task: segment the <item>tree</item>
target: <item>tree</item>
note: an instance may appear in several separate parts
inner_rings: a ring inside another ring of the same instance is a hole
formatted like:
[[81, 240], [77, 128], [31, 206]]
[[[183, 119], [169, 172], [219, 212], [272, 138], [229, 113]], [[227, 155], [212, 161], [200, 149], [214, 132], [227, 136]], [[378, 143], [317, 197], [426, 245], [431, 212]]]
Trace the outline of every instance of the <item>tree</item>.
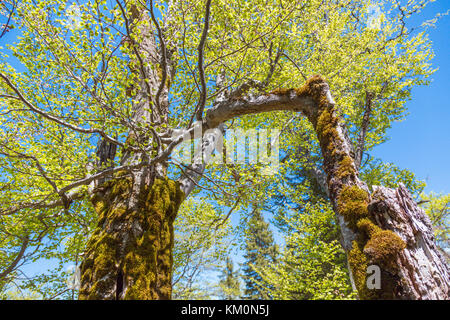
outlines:
[[238, 271], [234, 271], [233, 263], [231, 259], [227, 256], [226, 265], [221, 276], [221, 280], [219, 282], [219, 288], [220, 292], [219, 295], [222, 299], [227, 300], [232, 300], [239, 299], [241, 294]]
[[[2, 283], [14, 281], [24, 261], [53, 257], [64, 237], [71, 238], [61, 258], [74, 261], [82, 259], [80, 299], [171, 299], [174, 234], [174, 222], [180, 205], [194, 189], [212, 184], [223, 192], [223, 199], [211, 198], [232, 207], [239, 202], [246, 206], [262, 196], [267, 178], [260, 171], [225, 165], [207, 166], [223, 130], [239, 124], [243, 129], [282, 126], [290, 119], [305, 132], [306, 137], [294, 137], [302, 143], [310, 140], [309, 151], [322, 156], [330, 201], [337, 216], [352, 275], [361, 298], [448, 298], [448, 287], [436, 284], [448, 283], [448, 271], [434, 247], [429, 224], [404, 187], [395, 190], [379, 187], [371, 193], [357, 175], [363, 152], [383, 141], [391, 122], [405, 117], [404, 105], [413, 86], [427, 83], [426, 78], [432, 73], [430, 44], [424, 32], [411, 33], [404, 21], [425, 6], [427, 1], [380, 2], [387, 16], [367, 17], [371, 1], [243, 1], [196, 2], [188, 1], [150, 2], [133, 1], [109, 3], [99, 0], [87, 1], [66, 9], [64, 0], [22, 0], [13, 17], [22, 37], [9, 50], [21, 64], [15, 68], [3, 51], [0, 71], [1, 136], [0, 140], [2, 252], [0, 279]], [[188, 165], [175, 161], [175, 148], [187, 137], [192, 136], [202, 128], [198, 151]], [[368, 292], [365, 287], [366, 268], [372, 263], [381, 264], [384, 281], [382, 291]], [[76, 235], [80, 227], [90, 239], [86, 243]], [[433, 253], [425, 258], [416, 256], [424, 250]], [[95, 228], [89, 222], [94, 212], [97, 220]], [[251, 185], [253, 193], [242, 192]], [[420, 269], [412, 257], [420, 259]], [[86, 246], [79, 251], [80, 241]], [[401, 211], [406, 202], [408, 210]]]
[[178, 299], [188, 299], [211, 298], [211, 293], [215, 287], [214, 283], [209, 284], [200, 277], [209, 271], [213, 271], [227, 261], [231, 241], [229, 235], [234, 233], [230, 225], [229, 221], [223, 221], [221, 213], [220, 207], [214, 208], [212, 204], [205, 199], [198, 196], [192, 197], [183, 202], [176, 219], [175, 226], [174, 255], [174, 272], [172, 284], [173, 286], [173, 298]]
[[263, 280], [256, 270], [264, 265], [275, 262], [277, 257], [277, 247], [274, 242], [273, 235], [263, 217], [259, 208], [254, 208], [248, 222], [248, 228], [246, 231], [245, 252], [244, 256], [245, 260], [243, 270], [243, 278], [246, 286], [244, 290], [244, 298], [255, 300], [267, 300], [271, 298], [263, 288], [266, 286]]
[[285, 244], [279, 258], [275, 263], [269, 262], [256, 268], [259, 275], [267, 285], [262, 288], [274, 299], [291, 300], [334, 299], [348, 299], [354, 297], [348, 275], [345, 254], [336, 236], [337, 230], [333, 210], [327, 201], [322, 200], [315, 203], [306, 203], [302, 213], [284, 218], [284, 227], [289, 229], [285, 237]]

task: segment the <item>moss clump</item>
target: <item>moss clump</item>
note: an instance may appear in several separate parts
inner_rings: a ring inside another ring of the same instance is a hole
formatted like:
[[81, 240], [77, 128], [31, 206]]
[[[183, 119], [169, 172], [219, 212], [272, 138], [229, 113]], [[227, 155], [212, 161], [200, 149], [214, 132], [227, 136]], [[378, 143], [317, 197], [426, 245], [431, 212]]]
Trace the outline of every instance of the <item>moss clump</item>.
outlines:
[[376, 233], [382, 230], [381, 228], [376, 225], [368, 218], [363, 218], [357, 222], [357, 228], [365, 233], [369, 238], [373, 236]]
[[372, 264], [372, 263], [367, 256], [364, 251], [364, 241], [361, 239], [353, 241], [352, 248], [348, 253], [348, 260], [352, 273], [356, 288], [357, 289], [359, 298], [363, 300], [367, 300], [380, 299], [382, 292], [379, 290], [369, 289], [366, 282], [367, 272], [368, 266]]
[[323, 86], [327, 84], [325, 80], [322, 76], [318, 75], [313, 75], [315, 76], [310, 77], [302, 87], [295, 89], [297, 95], [302, 96], [311, 96], [318, 102], [324, 101], [322, 100], [323, 92]]
[[368, 193], [364, 190], [355, 185], [351, 186], [344, 186], [341, 191], [338, 198], [338, 210], [341, 215], [343, 215], [350, 228], [357, 230], [357, 222], [361, 219], [367, 217], [368, 213], [367, 206], [368, 206], [369, 198]]
[[356, 173], [356, 169], [355, 169], [353, 160], [350, 156], [346, 155], [345, 155], [341, 161], [340, 160], [339, 165], [336, 174], [339, 179], [342, 179], [347, 177], [351, 175], [355, 175]]
[[396, 234], [390, 230], [378, 230], [373, 234], [367, 242], [364, 248], [364, 253], [366, 253], [372, 260], [377, 262], [382, 265], [391, 269], [396, 269], [395, 259], [399, 253], [406, 247], [406, 243]]
[[338, 121], [337, 117], [334, 116], [333, 112], [333, 108], [330, 106], [321, 111], [317, 119], [316, 131], [320, 138], [325, 138], [329, 140], [338, 138], [338, 134], [336, 128], [337, 123]]
[[274, 90], [269, 93], [269, 94], [282, 95], [286, 95], [293, 91], [293, 89], [279, 88], [278, 88]]
[[352, 249], [348, 253], [348, 260], [352, 273], [356, 288], [358, 292], [359, 298], [364, 300], [367, 299], [371, 299], [375, 298], [375, 292], [372, 290], [368, 290], [366, 283], [367, 269], [369, 264], [367, 256], [363, 253], [363, 244], [359, 241], [354, 240], [352, 245]]

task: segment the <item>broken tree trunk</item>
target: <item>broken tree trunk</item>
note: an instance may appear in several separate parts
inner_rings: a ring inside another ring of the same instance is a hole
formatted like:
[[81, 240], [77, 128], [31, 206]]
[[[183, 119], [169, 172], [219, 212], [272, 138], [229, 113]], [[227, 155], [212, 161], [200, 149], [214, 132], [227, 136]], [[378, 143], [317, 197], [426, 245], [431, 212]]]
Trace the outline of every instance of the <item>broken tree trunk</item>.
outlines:
[[[316, 132], [320, 145], [324, 162], [324, 169], [327, 175], [328, 193], [340, 225], [343, 246], [348, 256], [351, 276], [361, 299], [449, 299], [449, 268], [433, 242], [433, 230], [425, 215], [416, 205], [408, 191], [403, 186], [396, 190], [378, 187], [372, 195], [366, 184], [358, 178], [358, 170], [355, 164], [355, 155], [350, 141], [346, 136], [344, 127], [337, 114], [328, 84], [319, 76], [313, 76], [302, 88], [286, 89], [279, 89], [264, 95], [243, 97], [219, 103], [206, 112], [205, 127], [212, 128], [223, 122], [243, 115], [278, 110], [287, 110], [301, 112], [310, 120]], [[381, 287], [370, 289], [367, 284], [369, 270], [373, 270], [372, 266], [379, 266], [381, 275]]]
[[397, 258], [398, 274], [402, 284], [395, 293], [395, 298], [406, 299], [450, 299], [450, 276], [448, 267], [444, 258], [436, 246], [430, 219], [416, 203], [405, 186], [401, 185], [396, 190], [379, 186], [375, 187], [372, 196], [372, 201], [369, 206], [369, 214], [378, 225], [385, 229], [394, 231], [405, 241], [406, 247]]
[[[449, 299], [449, 269], [433, 241], [433, 229], [427, 217], [414, 201], [406, 188], [402, 186], [396, 190], [381, 187], [377, 187], [372, 195], [364, 182], [359, 180], [353, 152], [337, 114], [326, 83], [319, 79], [309, 82], [310, 91], [316, 102], [315, 108], [303, 110], [305, 114], [313, 124], [319, 140], [323, 158], [330, 198], [337, 213], [353, 279], [361, 299]], [[374, 265], [380, 269], [380, 286], [370, 286], [368, 283]]]

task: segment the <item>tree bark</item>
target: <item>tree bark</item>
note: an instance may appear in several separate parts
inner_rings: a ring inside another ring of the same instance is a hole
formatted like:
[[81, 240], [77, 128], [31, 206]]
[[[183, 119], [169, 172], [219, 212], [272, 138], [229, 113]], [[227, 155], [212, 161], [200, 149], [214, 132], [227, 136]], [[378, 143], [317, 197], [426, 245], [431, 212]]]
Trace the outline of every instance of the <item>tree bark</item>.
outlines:
[[396, 190], [380, 186], [376, 186], [372, 195], [372, 201], [369, 206], [369, 213], [377, 224], [385, 229], [395, 231], [406, 243], [406, 247], [400, 254], [396, 262], [398, 269], [397, 273], [402, 284], [395, 293], [395, 298], [420, 300], [431, 299], [443, 299], [448, 300], [450, 296], [450, 275], [448, 266], [445, 259], [434, 242], [433, 229], [429, 218], [413, 199], [404, 185], [400, 185]]

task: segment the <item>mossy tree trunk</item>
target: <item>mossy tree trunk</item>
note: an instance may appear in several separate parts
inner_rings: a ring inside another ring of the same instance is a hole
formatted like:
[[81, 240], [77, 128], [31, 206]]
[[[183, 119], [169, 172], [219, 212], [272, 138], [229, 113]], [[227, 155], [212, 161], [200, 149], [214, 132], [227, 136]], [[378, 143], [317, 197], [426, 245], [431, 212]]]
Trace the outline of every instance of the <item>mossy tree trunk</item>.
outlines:
[[[334, 103], [327, 96], [329, 89], [327, 83], [317, 83], [312, 89], [316, 104], [316, 108], [306, 109], [304, 112], [315, 128], [324, 160], [324, 169], [327, 175], [327, 182], [330, 198], [337, 213], [340, 224], [344, 249], [346, 250], [353, 280], [361, 299], [450, 299], [450, 274], [448, 266], [434, 243], [433, 230], [429, 219], [417, 205], [406, 188], [402, 186], [395, 190], [376, 186], [372, 195], [365, 183], [359, 179], [353, 151], [335, 109]], [[380, 271], [380, 286], [370, 286], [367, 282], [373, 271], [369, 266], [377, 266]]]
[[[126, 147], [123, 151], [119, 166], [125, 169], [95, 180], [90, 190], [91, 200], [98, 217], [98, 224], [87, 244], [81, 270], [81, 285], [79, 299], [171, 299], [172, 282], [172, 254], [174, 238], [174, 221], [180, 204], [185, 196], [179, 182], [173, 181], [167, 178], [167, 158], [169, 154], [161, 154], [163, 148], [160, 135], [168, 125], [168, 92], [170, 83], [174, 75], [173, 68], [174, 61], [168, 58], [169, 47], [158, 48], [154, 34], [156, 25], [154, 17], [137, 1], [131, 0], [124, 5], [118, 4], [127, 22], [127, 40], [131, 49], [130, 62], [137, 81], [127, 88], [127, 94], [133, 98], [133, 112]], [[112, 167], [108, 161], [115, 159], [115, 149], [104, 141], [99, 144], [97, 168], [99, 172]], [[152, 130], [141, 130], [145, 127]], [[159, 38], [161, 44], [165, 43]]]
[[174, 238], [173, 223], [183, 196], [178, 183], [170, 180], [157, 178], [152, 183], [134, 188], [134, 180], [129, 177], [119, 177], [106, 182], [101, 186], [97, 187], [91, 200], [98, 215], [98, 225], [88, 243], [84, 259], [81, 268], [81, 280], [80, 299], [170, 299], [172, 283], [172, 254]]

